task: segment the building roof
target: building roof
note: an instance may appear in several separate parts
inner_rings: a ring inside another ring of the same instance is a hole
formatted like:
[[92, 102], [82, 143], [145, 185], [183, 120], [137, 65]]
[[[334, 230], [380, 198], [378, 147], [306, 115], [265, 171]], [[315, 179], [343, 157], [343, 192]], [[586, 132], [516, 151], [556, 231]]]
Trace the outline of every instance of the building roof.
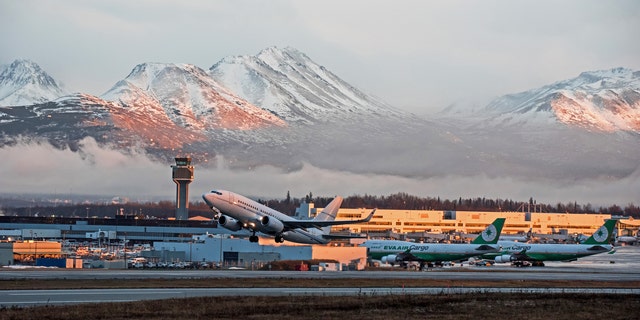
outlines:
[[209, 221], [213, 219], [202, 216], [193, 216], [195, 217], [191, 217], [187, 220], [196, 221]]

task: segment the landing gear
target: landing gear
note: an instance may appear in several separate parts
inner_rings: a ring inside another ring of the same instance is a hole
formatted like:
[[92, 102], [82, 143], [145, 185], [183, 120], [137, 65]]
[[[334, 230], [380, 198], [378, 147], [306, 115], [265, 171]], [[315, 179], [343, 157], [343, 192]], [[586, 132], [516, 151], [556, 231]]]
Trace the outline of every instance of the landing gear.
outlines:
[[211, 207], [212, 211], [214, 211], [213, 221], [214, 219], [214, 221], [218, 221], [221, 215], [221, 212], [215, 207]]
[[275, 242], [278, 243], [283, 243], [284, 241], [283, 237], [280, 235], [276, 235], [275, 238]]
[[513, 266], [518, 267], [529, 267], [533, 265], [528, 261], [514, 261], [512, 264]]
[[249, 238], [249, 241], [252, 243], [257, 243], [259, 240], [255, 230], [252, 230], [252, 234]]

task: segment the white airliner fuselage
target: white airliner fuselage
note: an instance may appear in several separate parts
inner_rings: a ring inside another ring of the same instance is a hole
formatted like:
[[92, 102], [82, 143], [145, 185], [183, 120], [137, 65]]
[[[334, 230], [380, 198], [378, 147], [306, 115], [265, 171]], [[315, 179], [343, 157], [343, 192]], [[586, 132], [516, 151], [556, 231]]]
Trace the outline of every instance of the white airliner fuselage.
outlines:
[[237, 231], [243, 228], [250, 229], [253, 233], [249, 241], [258, 242], [256, 231], [275, 237], [276, 242], [288, 241], [307, 244], [325, 244], [335, 237], [328, 234], [332, 225], [350, 224], [368, 222], [373, 215], [373, 211], [368, 217], [359, 220], [339, 221], [334, 220], [342, 201], [342, 197], [337, 197], [330, 203], [312, 220], [298, 220], [266, 206], [239, 194], [223, 190], [215, 190], [203, 195], [203, 199], [213, 210], [218, 212], [215, 218], [221, 226], [232, 231]]

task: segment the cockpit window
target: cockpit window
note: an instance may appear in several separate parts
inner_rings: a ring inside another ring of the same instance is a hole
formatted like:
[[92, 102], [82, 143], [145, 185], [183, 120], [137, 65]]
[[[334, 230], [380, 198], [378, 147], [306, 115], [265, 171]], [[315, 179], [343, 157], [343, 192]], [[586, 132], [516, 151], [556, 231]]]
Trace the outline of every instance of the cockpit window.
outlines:
[[214, 193], [218, 195], [222, 195], [222, 193], [218, 191], [214, 190], [212, 190], [211, 193]]

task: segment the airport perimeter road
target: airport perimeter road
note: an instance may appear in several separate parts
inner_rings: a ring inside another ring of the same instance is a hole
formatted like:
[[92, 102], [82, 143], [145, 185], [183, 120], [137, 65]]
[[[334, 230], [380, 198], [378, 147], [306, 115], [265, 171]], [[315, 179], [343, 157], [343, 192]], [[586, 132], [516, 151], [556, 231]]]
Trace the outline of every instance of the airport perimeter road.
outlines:
[[6, 290], [0, 291], [0, 307], [21, 307], [51, 305], [91, 303], [120, 302], [208, 296], [281, 296], [317, 295], [392, 295], [415, 294], [456, 294], [477, 292], [482, 293], [492, 293], [496, 292], [507, 293], [602, 293], [622, 295], [627, 294], [640, 294], [640, 289], [574, 288], [422, 288], [352, 288], [213, 288], [172, 288], [150, 289], [86, 289], [64, 290]]
[[354, 271], [332, 272], [266, 271], [232, 270], [114, 270], [92, 269], [79, 270], [67, 269], [44, 269], [14, 270], [0, 272], [0, 280], [43, 279], [68, 279], [79, 280], [112, 279], [204, 279], [226, 278], [249, 279], [253, 278], [270, 279], [286, 278], [291, 279], [407, 279], [464, 280], [484, 280], [489, 281], [512, 280], [542, 280], [599, 281], [640, 281], [640, 272], [614, 272], [603, 270], [598, 272], [576, 268], [559, 270], [542, 268], [507, 268], [479, 267], [472, 270], [465, 268], [459, 268], [455, 270], [447, 269], [420, 272], [414, 271]]

